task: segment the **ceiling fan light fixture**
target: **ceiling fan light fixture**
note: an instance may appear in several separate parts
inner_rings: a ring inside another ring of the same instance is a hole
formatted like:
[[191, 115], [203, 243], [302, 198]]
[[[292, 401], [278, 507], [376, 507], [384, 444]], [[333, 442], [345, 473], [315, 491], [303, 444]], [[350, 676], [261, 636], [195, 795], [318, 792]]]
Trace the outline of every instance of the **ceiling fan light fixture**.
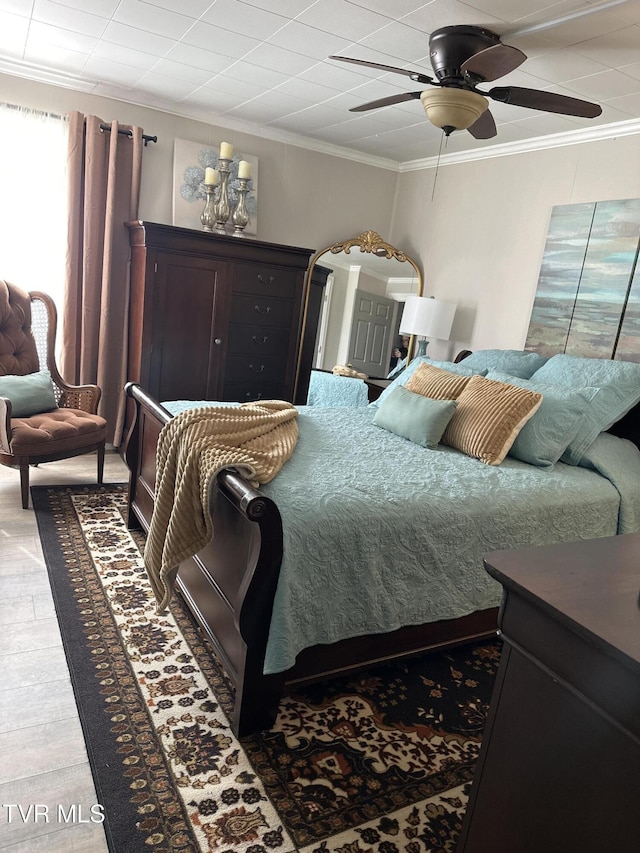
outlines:
[[479, 93], [464, 89], [443, 87], [424, 91], [419, 96], [428, 119], [433, 125], [444, 130], [447, 136], [454, 130], [463, 130], [471, 127], [488, 107], [488, 100]]

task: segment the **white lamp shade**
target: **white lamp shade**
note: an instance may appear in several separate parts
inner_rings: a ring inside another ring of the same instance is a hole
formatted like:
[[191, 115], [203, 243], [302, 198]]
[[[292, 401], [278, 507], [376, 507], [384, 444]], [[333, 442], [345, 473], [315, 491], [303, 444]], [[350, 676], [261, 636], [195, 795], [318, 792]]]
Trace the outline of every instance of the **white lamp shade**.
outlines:
[[403, 334], [416, 335], [424, 337], [448, 340], [457, 306], [455, 303], [445, 302], [436, 299], [411, 295], [406, 300], [400, 324], [399, 332]]

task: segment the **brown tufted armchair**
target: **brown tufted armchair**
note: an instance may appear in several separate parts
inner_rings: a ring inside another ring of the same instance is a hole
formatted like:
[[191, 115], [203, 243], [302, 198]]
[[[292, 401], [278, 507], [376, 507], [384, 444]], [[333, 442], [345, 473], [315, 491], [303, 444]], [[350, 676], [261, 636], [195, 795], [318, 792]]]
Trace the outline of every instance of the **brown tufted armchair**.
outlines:
[[97, 481], [102, 484], [103, 476], [106, 430], [106, 420], [95, 414], [102, 390], [96, 385], [70, 386], [61, 378], [55, 362], [55, 342], [57, 314], [53, 300], [46, 294], [34, 291], [29, 293], [8, 282], [0, 280], [0, 377], [25, 377], [47, 368], [50, 374], [53, 393], [50, 404], [44, 411], [12, 418], [13, 405], [9, 397], [0, 396], [0, 463], [20, 470], [22, 506], [28, 509], [29, 495], [29, 466], [97, 451]]

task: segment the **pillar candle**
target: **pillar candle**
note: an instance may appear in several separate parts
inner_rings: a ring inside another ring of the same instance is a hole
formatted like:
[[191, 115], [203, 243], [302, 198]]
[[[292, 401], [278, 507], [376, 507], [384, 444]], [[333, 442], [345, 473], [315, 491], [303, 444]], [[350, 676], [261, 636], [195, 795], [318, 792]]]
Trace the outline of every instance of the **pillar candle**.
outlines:
[[233, 154], [233, 147], [230, 143], [222, 142], [220, 146], [220, 155], [219, 155], [221, 159], [231, 159]]
[[211, 167], [207, 167], [205, 171], [205, 177], [204, 181], [205, 185], [216, 185], [218, 180], [217, 170]]
[[238, 164], [238, 178], [243, 179], [249, 179], [251, 172], [251, 165], [248, 161], [242, 160]]

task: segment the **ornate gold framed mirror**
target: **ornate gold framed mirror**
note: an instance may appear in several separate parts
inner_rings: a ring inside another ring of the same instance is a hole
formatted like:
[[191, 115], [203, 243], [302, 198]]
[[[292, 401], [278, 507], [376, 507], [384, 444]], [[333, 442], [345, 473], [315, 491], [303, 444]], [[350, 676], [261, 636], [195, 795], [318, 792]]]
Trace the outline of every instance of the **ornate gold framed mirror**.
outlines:
[[[300, 361], [315, 369], [328, 370], [339, 364], [348, 364], [371, 377], [386, 378], [395, 360], [392, 354], [399, 341], [399, 325], [404, 301], [408, 295], [423, 295], [423, 277], [417, 262], [402, 250], [384, 240], [376, 231], [368, 230], [354, 237], [333, 244], [315, 253], [311, 258], [307, 274], [305, 311]], [[408, 342], [406, 357], [410, 361], [416, 346], [412, 336]]]

